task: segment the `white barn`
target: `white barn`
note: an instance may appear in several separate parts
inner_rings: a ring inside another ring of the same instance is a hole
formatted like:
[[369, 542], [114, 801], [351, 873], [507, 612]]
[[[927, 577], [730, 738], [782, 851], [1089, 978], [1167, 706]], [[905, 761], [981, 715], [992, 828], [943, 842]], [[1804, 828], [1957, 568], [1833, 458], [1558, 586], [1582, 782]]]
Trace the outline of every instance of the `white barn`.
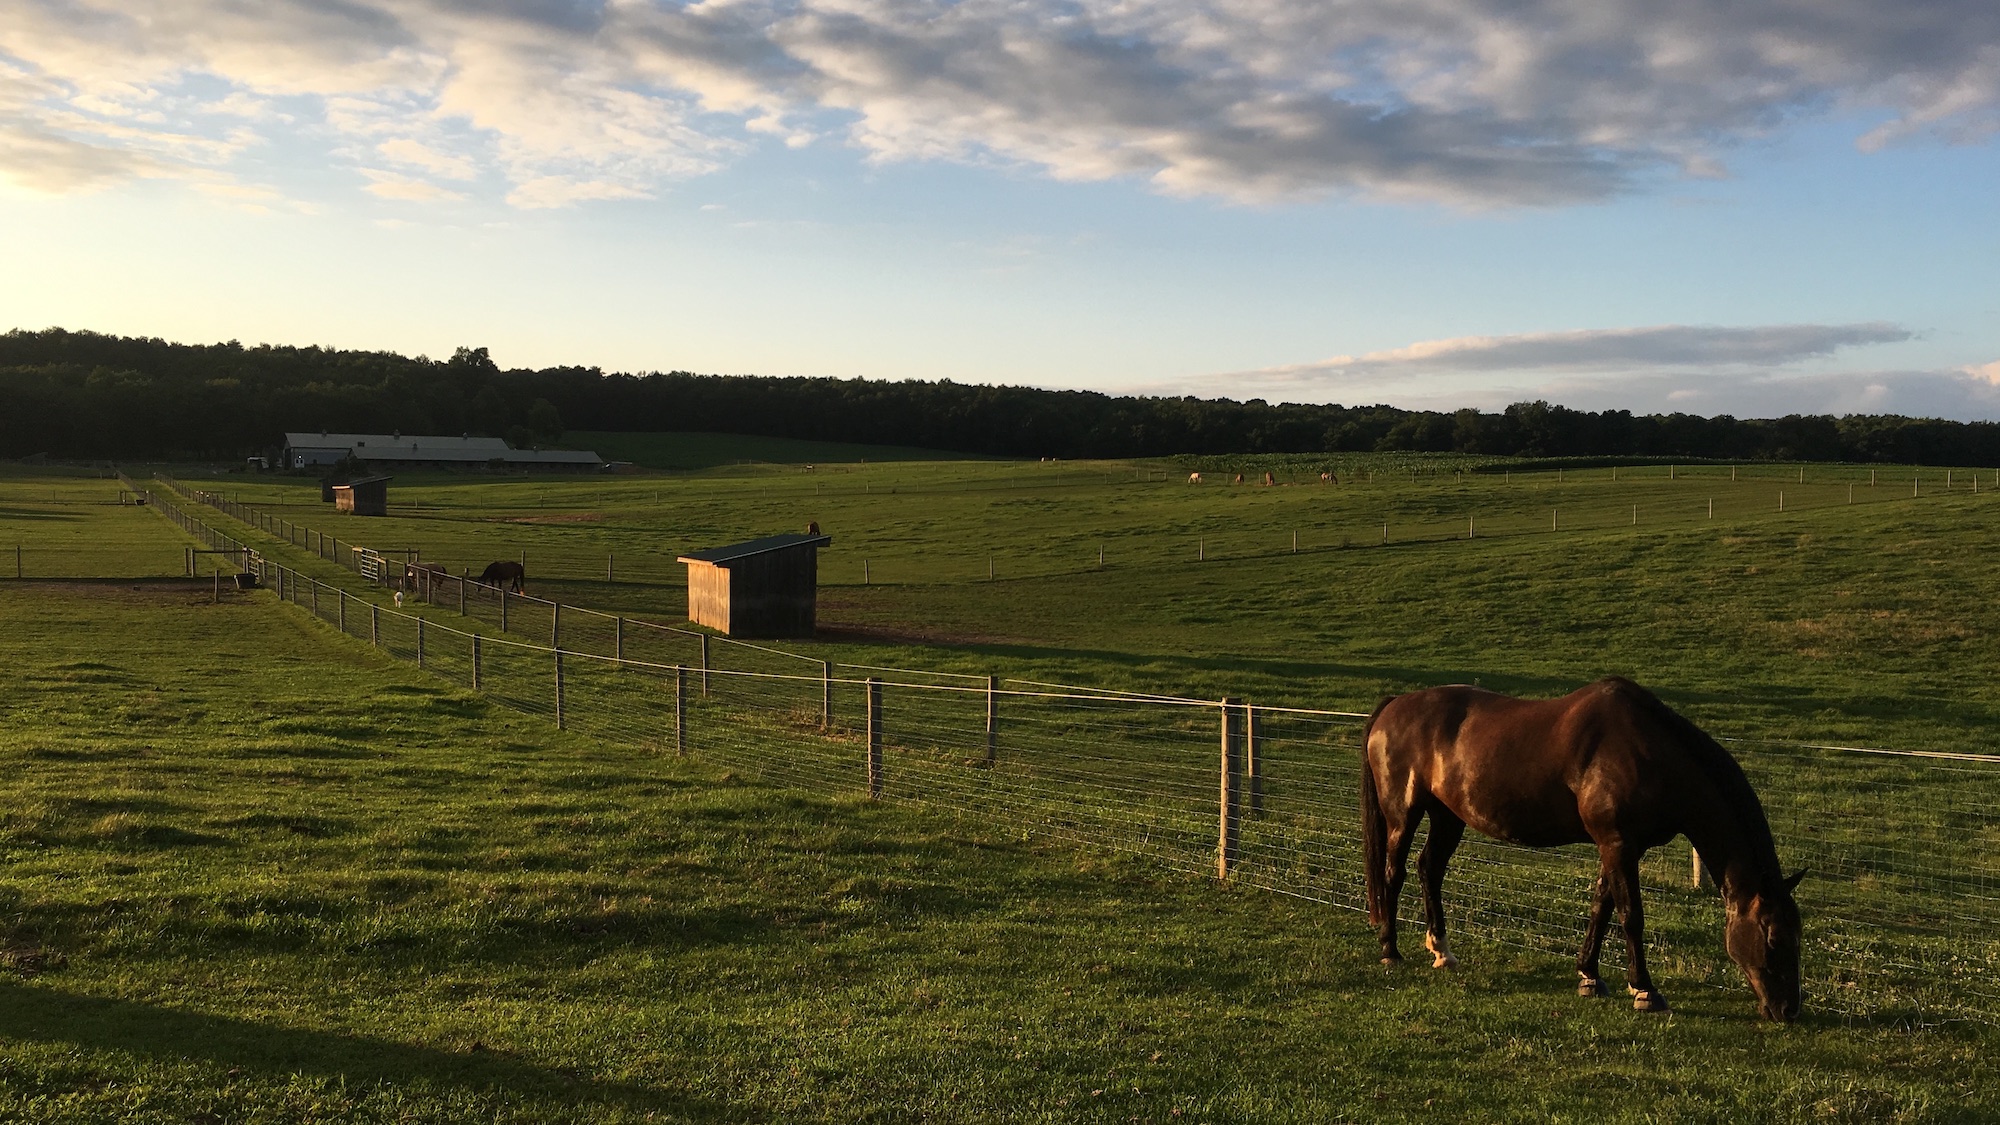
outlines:
[[485, 469], [549, 469], [595, 471], [606, 465], [593, 451], [515, 449], [501, 438], [462, 436], [456, 437], [419, 435], [335, 433], [286, 432], [282, 463], [288, 469], [330, 466], [350, 457], [377, 467]]

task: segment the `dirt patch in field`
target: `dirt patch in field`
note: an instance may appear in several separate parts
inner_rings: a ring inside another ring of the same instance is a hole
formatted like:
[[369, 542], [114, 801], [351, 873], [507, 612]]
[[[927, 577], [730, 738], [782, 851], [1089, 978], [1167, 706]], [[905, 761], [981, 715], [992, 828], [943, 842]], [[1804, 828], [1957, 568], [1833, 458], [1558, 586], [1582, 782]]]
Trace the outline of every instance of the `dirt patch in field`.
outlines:
[[600, 522], [603, 518], [602, 513], [562, 513], [544, 515], [500, 518], [497, 522], [521, 524], [566, 524]]

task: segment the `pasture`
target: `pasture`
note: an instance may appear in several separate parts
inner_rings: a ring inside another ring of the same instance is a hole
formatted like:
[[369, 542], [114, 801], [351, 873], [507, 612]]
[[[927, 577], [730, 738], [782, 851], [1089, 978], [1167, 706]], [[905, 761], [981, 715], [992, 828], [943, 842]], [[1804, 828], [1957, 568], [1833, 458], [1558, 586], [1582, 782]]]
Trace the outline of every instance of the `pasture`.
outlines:
[[[33, 670], [10, 689], [8, 848], [12, 963], [4, 1091], [95, 1120], [135, 1085], [156, 1100], [128, 1113], [308, 1116], [336, 1119], [751, 1118], [1270, 1120], [1477, 1118], [1978, 1119], [1992, 1115], [1989, 1027], [1953, 1021], [1913, 1028], [1895, 996], [1878, 1019], [1813, 1014], [1790, 1030], [1754, 1026], [1743, 992], [1671, 984], [1678, 1014], [1658, 1020], [1572, 998], [1561, 960], [1472, 939], [1460, 974], [1381, 973], [1359, 916], [961, 817], [764, 781], [714, 756], [677, 760], [635, 739], [562, 734], [341, 638], [266, 595], [117, 594], [25, 584], [0, 590], [6, 627]], [[1365, 711], [1379, 692], [1455, 680], [1544, 694], [1614, 670], [1635, 676], [1720, 734], [1981, 752], [1992, 718], [1990, 614], [1976, 563], [1990, 535], [1989, 486], [1846, 499], [1868, 469], [1768, 466], [1730, 483], [1726, 467], [1567, 470], [1560, 482], [1472, 465], [1385, 457], [1329, 486], [1300, 466], [1274, 465], [1285, 486], [1189, 486], [1179, 466], [957, 463], [737, 466], [684, 475], [552, 480], [398, 480], [387, 521], [336, 517], [295, 479], [185, 478], [372, 547], [412, 546], [456, 569], [527, 550], [531, 591], [672, 622], [682, 607], [675, 553], [818, 520], [836, 541], [822, 559], [824, 641], [793, 646], [818, 658]], [[1883, 771], [1819, 779], [1815, 752], [1786, 746], [1785, 778], [1873, 814], [1900, 789]], [[1686, 941], [1720, 926], [1713, 904], [1688, 895]], [[176, 571], [179, 533], [147, 514]], [[106, 694], [156, 702], [107, 713]], [[1577, 914], [1582, 898], [1532, 906]]]

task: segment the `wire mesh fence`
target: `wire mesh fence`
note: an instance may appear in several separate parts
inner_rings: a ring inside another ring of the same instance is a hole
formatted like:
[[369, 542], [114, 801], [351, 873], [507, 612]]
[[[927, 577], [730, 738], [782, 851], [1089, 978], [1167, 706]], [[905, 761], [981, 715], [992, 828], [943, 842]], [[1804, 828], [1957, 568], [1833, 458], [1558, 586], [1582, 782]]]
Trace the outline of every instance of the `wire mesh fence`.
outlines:
[[[278, 596], [357, 639], [525, 714], [658, 753], [688, 753], [787, 787], [908, 802], [1015, 831], [1139, 855], [1181, 872], [1209, 874], [1359, 912], [1362, 908], [1358, 778], [1363, 715], [824, 662], [778, 649], [461, 584], [405, 593], [405, 609], [385, 606], [269, 560], [169, 503], [155, 507], [214, 550], [236, 550]], [[1806, 920], [1806, 1004], [1861, 1018], [1993, 1020], [2000, 1006], [1998, 757], [1880, 752], [1743, 738], [1727, 740], [1766, 807], [1784, 862], [1816, 872], [1799, 895]], [[1579, 948], [1598, 863], [1589, 848], [1534, 850], [1468, 835], [1446, 882], [1447, 915], [1461, 953], [1489, 942], [1569, 957]], [[1655, 850], [1643, 866], [1649, 959], [1662, 982], [1741, 987], [1723, 946], [1721, 904], [1701, 884], [1685, 847]], [[1421, 919], [1413, 888], [1405, 919]], [[1615, 939], [1604, 950], [1615, 965], [1623, 956]]]

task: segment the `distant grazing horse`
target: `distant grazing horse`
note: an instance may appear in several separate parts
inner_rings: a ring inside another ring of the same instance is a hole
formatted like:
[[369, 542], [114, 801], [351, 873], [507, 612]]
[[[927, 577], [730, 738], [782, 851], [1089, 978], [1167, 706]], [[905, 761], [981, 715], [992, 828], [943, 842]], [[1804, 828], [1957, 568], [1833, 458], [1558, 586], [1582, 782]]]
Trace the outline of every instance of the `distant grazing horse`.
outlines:
[[525, 568], [521, 563], [512, 561], [495, 561], [487, 566], [477, 580], [482, 585], [504, 589], [511, 589], [518, 594], [524, 591]]
[[821, 533], [819, 525], [816, 521], [809, 521], [805, 533], [810, 536], [819, 536]]
[[1384, 964], [1397, 964], [1397, 908], [1413, 834], [1424, 815], [1431, 816], [1430, 835], [1417, 861], [1426, 907], [1426, 944], [1439, 968], [1456, 966], [1446, 942], [1441, 890], [1446, 867], [1468, 824], [1488, 836], [1537, 848], [1595, 842], [1601, 870], [1578, 966], [1581, 996], [1603, 995], [1598, 973], [1599, 952], [1614, 905], [1620, 912], [1629, 956], [1628, 985], [1638, 1011], [1665, 1011], [1668, 1006], [1646, 970], [1639, 868], [1644, 851], [1684, 834], [1717, 880], [1726, 909], [1726, 948], [1749, 980], [1764, 1018], [1790, 1021], [1800, 1010], [1800, 917], [1792, 893], [1804, 872], [1783, 876], [1765, 813], [1740, 767], [1715, 741], [1638, 684], [1612, 676], [1555, 700], [1521, 700], [1463, 685], [1433, 688], [1383, 700], [1367, 724], [1361, 785], [1366, 887], [1370, 922], [1377, 928]]
[[1192, 485], [1199, 485], [1202, 481], [1202, 474], [1199, 472], [1190, 472], [1188, 479], [1188, 483]]
[[436, 584], [440, 579], [449, 577], [449, 570], [440, 564], [420, 564], [412, 563], [405, 566], [404, 577], [405, 588], [428, 600], [434, 593]]
[[1320, 473], [1320, 480], [1324, 483], [1336, 483], [1335, 475], [1330, 471]]
[[1262, 484], [1265, 486], [1275, 486], [1275, 481], [1274, 474], [1266, 471], [1263, 475]]
[[1242, 473], [1238, 473], [1233, 476], [1233, 483], [1239, 485], [1244, 484], [1244, 477]]

